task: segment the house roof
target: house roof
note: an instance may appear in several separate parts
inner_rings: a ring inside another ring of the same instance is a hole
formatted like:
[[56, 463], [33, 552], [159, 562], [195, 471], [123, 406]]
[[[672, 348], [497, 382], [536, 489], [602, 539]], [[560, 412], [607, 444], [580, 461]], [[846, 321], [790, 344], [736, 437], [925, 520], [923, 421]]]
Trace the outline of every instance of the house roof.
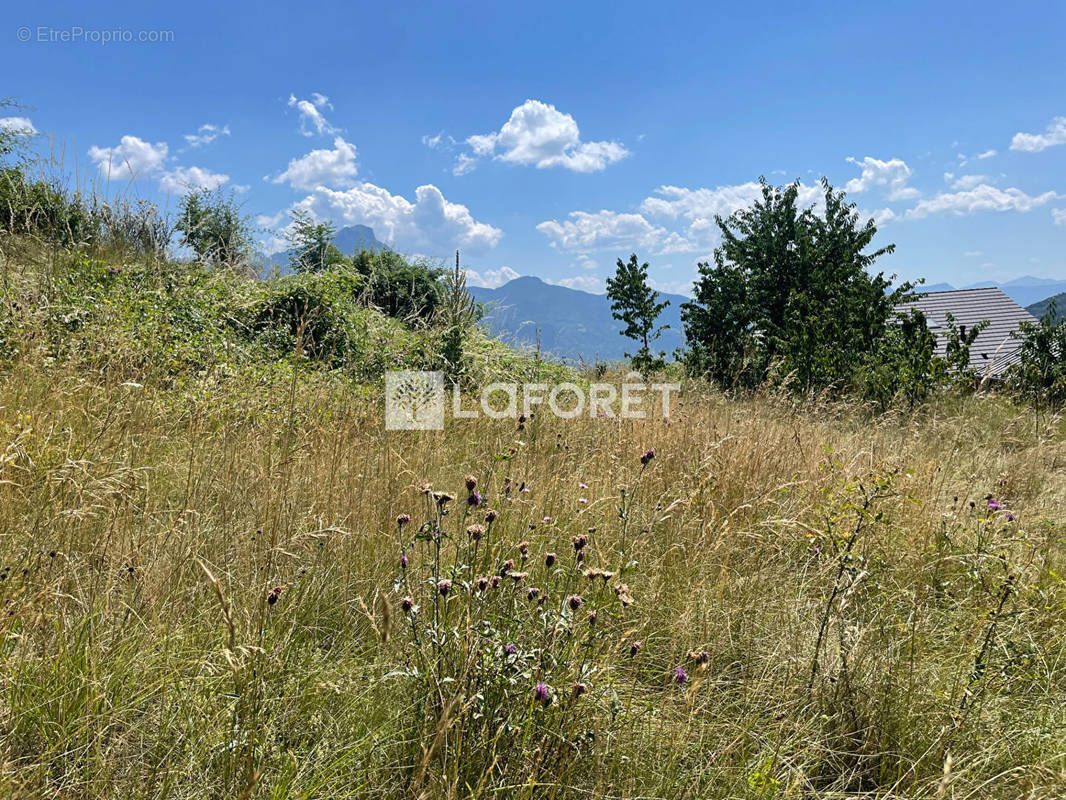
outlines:
[[931, 292], [921, 295], [916, 301], [902, 304], [895, 310], [903, 312], [916, 309], [924, 313], [930, 330], [937, 335], [937, 354], [943, 356], [946, 350], [947, 313], [953, 317], [957, 325], [964, 325], [968, 328], [986, 319], [990, 325], [979, 334], [970, 351], [970, 366], [982, 377], [999, 377], [1012, 364], [1019, 360], [1020, 342], [1011, 336], [1023, 321], [1036, 322], [1036, 318], [996, 287], [984, 288]]

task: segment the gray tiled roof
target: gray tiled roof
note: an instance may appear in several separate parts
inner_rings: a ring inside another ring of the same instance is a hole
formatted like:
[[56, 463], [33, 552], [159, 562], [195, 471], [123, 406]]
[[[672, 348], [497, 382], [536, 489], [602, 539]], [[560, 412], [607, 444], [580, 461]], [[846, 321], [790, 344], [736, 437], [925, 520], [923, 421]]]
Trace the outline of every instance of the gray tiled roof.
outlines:
[[990, 325], [979, 334], [970, 351], [970, 364], [980, 376], [998, 377], [1019, 358], [1020, 342], [1010, 334], [1018, 329], [1022, 321], [1037, 322], [1034, 317], [997, 288], [986, 288], [931, 292], [924, 294], [917, 301], [898, 305], [897, 312], [916, 308], [925, 314], [929, 328], [937, 335], [937, 350], [939, 355], [944, 356], [946, 344], [942, 333], [947, 333], [946, 315], [950, 313], [958, 325], [971, 326], [987, 319]]

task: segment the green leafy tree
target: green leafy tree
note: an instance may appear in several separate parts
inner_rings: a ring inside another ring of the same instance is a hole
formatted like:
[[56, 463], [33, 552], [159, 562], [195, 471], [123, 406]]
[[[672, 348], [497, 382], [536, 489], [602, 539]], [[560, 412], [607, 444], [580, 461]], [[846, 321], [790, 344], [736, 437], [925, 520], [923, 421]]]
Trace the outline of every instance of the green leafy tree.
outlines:
[[968, 327], [964, 324], [959, 324], [949, 312], [946, 316], [947, 332], [945, 336], [945, 354], [944, 358], [949, 374], [959, 388], [972, 388], [978, 377], [978, 370], [971, 366], [970, 356], [971, 348], [977, 338], [991, 323], [987, 320], [983, 320], [976, 324]]
[[912, 308], [909, 313], [896, 315], [889, 323], [884, 336], [879, 339], [876, 349], [868, 354], [856, 376], [856, 393], [877, 406], [882, 413], [895, 405], [903, 405], [912, 410], [945, 383], [946, 375], [946, 363], [936, 355], [936, 336], [929, 330], [924, 313]]
[[607, 295], [611, 302], [612, 317], [624, 323], [625, 327], [620, 334], [634, 340], [641, 345], [635, 354], [625, 353], [631, 360], [634, 368], [643, 372], [663, 367], [665, 354], [661, 351], [656, 355], [652, 354], [651, 345], [668, 326], [655, 327], [655, 323], [665, 307], [669, 306], [669, 301], [658, 302], [659, 294], [647, 285], [648, 263], [640, 264], [634, 252], [627, 263], [618, 258], [615, 276], [607, 279]]
[[441, 333], [441, 349], [440, 354], [446, 374], [454, 384], [461, 381], [465, 372], [465, 358], [464, 343], [471, 329], [477, 322], [480, 316], [480, 307], [467, 289], [465, 272], [460, 267], [459, 253], [457, 250], [454, 270], [445, 277], [441, 298], [434, 318]]
[[293, 223], [287, 235], [291, 248], [290, 263], [295, 272], [320, 272], [345, 261], [345, 257], [333, 243], [337, 228], [332, 222], [315, 222], [307, 212], [301, 210], [292, 213]]
[[352, 267], [365, 278], [363, 295], [367, 303], [392, 316], [408, 322], [424, 322], [432, 319], [440, 303], [444, 287], [441, 281], [445, 274], [445, 270], [426, 261], [409, 260], [392, 249], [370, 250], [364, 249], [351, 256]]
[[1057, 407], [1066, 403], [1066, 320], [1057, 320], [1057, 304], [1053, 301], [1038, 323], [1022, 322], [1019, 329], [1014, 335], [1021, 343], [1019, 359], [1008, 371], [1006, 377], [1008, 384], [1017, 394], [1033, 403], [1037, 410], [1046, 405]]
[[248, 263], [253, 249], [251, 227], [246, 217], [241, 214], [240, 209], [232, 194], [227, 195], [218, 190], [204, 190], [186, 195], [182, 200], [175, 230], [181, 234], [180, 244], [191, 249], [201, 263], [232, 268], [242, 267]]
[[883, 337], [893, 308], [910, 295], [911, 283], [891, 289], [891, 280], [869, 271], [878, 258], [893, 251], [894, 244], [868, 251], [877, 230], [872, 219], [862, 223], [854, 207], [823, 178], [824, 210], [798, 207], [799, 182], [777, 189], [761, 179], [761, 199], [727, 218], [715, 217], [723, 239], [711, 263], [701, 263], [693, 301], [682, 305], [689, 367], [725, 385], [757, 385], [776, 375], [800, 392], [846, 385], [863, 359]]

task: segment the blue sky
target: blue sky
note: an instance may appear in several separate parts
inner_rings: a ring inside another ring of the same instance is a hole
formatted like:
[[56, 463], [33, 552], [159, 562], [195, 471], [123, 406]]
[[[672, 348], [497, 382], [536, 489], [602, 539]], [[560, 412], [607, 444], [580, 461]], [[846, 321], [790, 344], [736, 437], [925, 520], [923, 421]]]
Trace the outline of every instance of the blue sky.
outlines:
[[520, 273], [597, 292], [619, 256], [638, 251], [659, 288], [684, 291], [716, 244], [712, 217], [749, 203], [760, 174], [779, 184], [798, 178], [811, 188], [822, 173], [882, 224], [878, 240], [899, 248], [878, 266], [901, 276], [962, 284], [1030, 275], [1066, 279], [1066, 3], [934, 3], [679, 4], [675, 3], [344, 3], [311, 0], [295, 5], [205, 3], [44, 3], [7, 13], [0, 54], [1, 93], [24, 103], [2, 125], [32, 125], [83, 186], [93, 183], [174, 209], [189, 185], [232, 188], [270, 242], [296, 206], [343, 224], [364, 223], [403, 251], [442, 257], [460, 247], [476, 281], [493, 284]]

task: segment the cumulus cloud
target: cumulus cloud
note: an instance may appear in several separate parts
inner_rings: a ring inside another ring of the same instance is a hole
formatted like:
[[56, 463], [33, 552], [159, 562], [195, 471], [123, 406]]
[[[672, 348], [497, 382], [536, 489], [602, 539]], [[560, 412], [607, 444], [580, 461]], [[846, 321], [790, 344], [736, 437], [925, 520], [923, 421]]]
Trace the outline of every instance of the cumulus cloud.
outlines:
[[976, 155], [975, 158], [979, 160], [984, 160], [996, 156], [998, 153], [998, 151], [994, 149], [990, 149]]
[[36, 135], [38, 131], [34, 126], [29, 118], [18, 116], [0, 118], [0, 130], [18, 135], [24, 135], [29, 136]]
[[161, 168], [168, 156], [168, 146], [162, 142], [152, 144], [132, 135], [122, 136], [119, 145], [112, 147], [90, 147], [88, 153], [91, 160], [97, 164], [100, 175], [106, 180], [125, 180], [150, 174]]
[[933, 214], [948, 213], [960, 216], [982, 211], [1005, 211], [1028, 212], [1059, 197], [1055, 192], [1051, 191], [1035, 196], [1031, 196], [1016, 188], [1001, 189], [985, 184], [973, 188], [953, 193], [942, 193], [922, 201], [905, 213], [907, 218], [923, 218]]
[[1066, 226], [1066, 209], [1052, 209], [1051, 213], [1054, 224]]
[[332, 110], [332, 106], [325, 95], [317, 93], [312, 93], [311, 100], [299, 99], [291, 93], [288, 102], [288, 106], [296, 109], [300, 116], [300, 134], [310, 137], [316, 134], [334, 134], [340, 132], [328, 122], [322, 113], [324, 109]]
[[401, 250], [434, 256], [438, 256], [459, 249], [475, 254], [486, 252], [499, 242], [503, 231], [488, 224], [475, 220], [466, 206], [446, 200], [438, 188], [428, 184], [417, 187], [413, 201], [370, 183], [359, 182], [346, 189], [334, 189], [319, 185], [307, 196], [295, 204], [294, 208], [306, 211], [315, 219], [329, 219], [341, 225], [364, 224], [373, 228], [378, 238]]
[[613, 141], [581, 141], [578, 125], [572, 115], [560, 111], [552, 105], [531, 99], [513, 109], [509, 119], [497, 132], [473, 135], [465, 139], [473, 154], [463, 154], [453, 171], [461, 175], [473, 169], [473, 160], [487, 157], [513, 164], [532, 165], [540, 169], [559, 167], [583, 173], [600, 171], [628, 156], [629, 152], [621, 143]]
[[950, 172], [945, 172], [944, 175], [945, 182], [949, 184], [951, 189], [958, 191], [972, 189], [982, 184], [990, 183], [992, 180], [989, 176], [981, 174], [956, 175]]
[[164, 191], [179, 195], [183, 195], [205, 190], [211, 191], [220, 187], [229, 181], [229, 176], [225, 174], [215, 173], [200, 167], [180, 167], [164, 172], [160, 178], [160, 186]]
[[552, 245], [566, 250], [608, 248], [654, 248], [667, 234], [667, 230], [651, 223], [641, 214], [602, 210], [594, 213], [579, 211], [572, 211], [564, 221], [552, 220], [542, 222], [535, 227], [552, 240]]
[[1012, 140], [1010, 150], [1029, 152], [1038, 152], [1053, 146], [1066, 144], [1066, 116], [1056, 116], [1048, 125], [1044, 133], [1040, 134], [1033, 134], [1020, 132], [1015, 134]]
[[901, 159], [892, 159], [885, 161], [867, 156], [860, 161], [850, 156], [845, 161], [861, 168], [861, 176], [848, 181], [844, 189], [850, 193], [860, 193], [876, 187], [884, 190], [891, 201], [907, 200], [917, 198], [920, 194], [917, 189], [906, 185], [912, 173], [908, 165]]
[[520, 276], [518, 272], [507, 266], [503, 266], [496, 270], [487, 270], [480, 272], [470, 269], [465, 270], [468, 284], [472, 286], [494, 289], [499, 287]]
[[209, 144], [220, 136], [230, 136], [230, 130], [228, 125], [219, 126], [212, 124], [204, 124], [199, 127], [196, 133], [183, 135], [190, 147], [195, 148]]
[[317, 149], [300, 158], [291, 160], [287, 168], [271, 181], [275, 183], [288, 183], [297, 190], [310, 191], [319, 186], [346, 187], [352, 183], [357, 174], [356, 147], [344, 140], [340, 135], [334, 138], [334, 149]]

